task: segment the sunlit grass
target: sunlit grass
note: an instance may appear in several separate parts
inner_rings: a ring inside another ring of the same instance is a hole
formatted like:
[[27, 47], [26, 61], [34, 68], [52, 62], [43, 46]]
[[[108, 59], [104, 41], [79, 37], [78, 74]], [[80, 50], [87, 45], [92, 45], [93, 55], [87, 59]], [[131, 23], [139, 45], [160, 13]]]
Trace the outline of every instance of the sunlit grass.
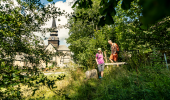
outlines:
[[[83, 80], [85, 75], [84, 74], [84, 73], [78, 70], [74, 71], [72, 70], [75, 68], [67, 68], [63, 69], [61, 68], [54, 71], [52, 72], [63, 72], [67, 73], [65, 78], [63, 79], [65, 80], [59, 80], [55, 81], [54, 87], [55, 86], [57, 86], [57, 88], [50, 90], [47, 86], [43, 86], [40, 82], [39, 84], [42, 85], [42, 86], [40, 86], [39, 90], [38, 89], [32, 97], [33, 91], [30, 89], [35, 89], [32, 87], [28, 87], [28, 85], [24, 85], [20, 84], [21, 88], [21, 93], [23, 94], [22, 97], [26, 99], [24, 100], [37, 99], [41, 99], [50, 100], [48, 99], [53, 100], [51, 99], [57, 100], [55, 99], [59, 100], [63, 100], [65, 99], [62, 95], [62, 93], [68, 94], [70, 93], [64, 91], [68, 89], [68, 85], [72, 83], [73, 81], [78, 83], [75, 84], [81, 84], [82, 80]], [[56, 78], [60, 75], [62, 74], [49, 74], [51, 75], [46, 75], [48, 79], [52, 80]], [[77, 79], [77, 81], [73, 80], [76, 79]], [[17, 84], [15, 87], [17, 88]], [[33, 81], [36, 82], [36, 80]]]
[[[170, 80], [170, 75], [169, 71], [165, 68], [163, 68], [160, 70], [155, 70], [153, 67], [149, 66], [142, 66], [138, 67], [137, 73], [135, 69], [128, 70], [129, 65], [122, 65], [118, 67], [114, 66], [109, 66], [108, 69], [105, 66], [104, 72], [104, 76], [102, 80], [98, 79], [91, 79], [87, 80], [85, 75], [85, 71], [81, 70], [83, 69], [79, 69], [73, 70], [72, 68], [67, 70], [67, 74], [65, 78], [63, 80], [59, 80], [55, 81], [55, 85], [53, 85], [58, 87], [56, 88], [51, 90], [46, 86], [41, 86], [39, 90], [36, 91], [34, 96], [32, 96], [33, 91], [29, 90], [28, 86], [21, 85], [21, 90], [23, 94], [23, 97], [25, 97], [25, 100], [35, 99], [46, 100], [67, 100], [68, 97], [69, 98], [73, 100], [110, 100], [108, 99], [114, 100], [118, 100], [118, 99], [122, 100], [133, 99], [137, 100], [142, 99], [148, 100], [149, 99], [158, 99], [169, 98], [168, 93], [170, 92], [168, 92], [170, 88], [169, 84], [170, 84], [169, 78]], [[54, 74], [50, 74], [52, 75], [47, 75], [47, 78], [51, 80], [55, 79], [58, 75]], [[155, 98], [154, 95], [158, 95]], [[67, 98], [66, 97], [67, 94]]]
[[[56, 94], [57, 90], [61, 90], [62, 92], [62, 89], [67, 88], [65, 87], [69, 84], [69, 80], [67, 76], [64, 80], [61, 80], [55, 81], [55, 85], [53, 85], [58, 87], [55, 89], [50, 90], [47, 86], [40, 86], [39, 90], [36, 91], [33, 97], [32, 94], [34, 92], [28, 89], [32, 89], [28, 87], [29, 86], [21, 85], [21, 90], [23, 94], [23, 98], [24, 96], [26, 100], [40, 98], [45, 97], [43, 98], [47, 100], [52, 97], [55, 98], [61, 98], [63, 97], [59, 95], [57, 96]], [[59, 75], [55, 75], [53, 74], [46, 77], [51, 80], [58, 76]], [[41, 82], [40, 84], [42, 84]], [[53, 92], [54, 90], [55, 92]]]
[[[122, 100], [129, 99], [135, 99], [137, 100], [137, 98], [142, 99], [151, 99], [153, 95], [157, 95], [158, 91], [160, 91], [161, 87], [165, 90], [160, 92], [164, 94], [162, 94], [157, 97], [153, 97], [153, 98], [158, 99], [168, 98], [167, 93], [163, 91], [169, 91], [169, 89], [166, 89], [170, 87], [166, 85], [168, 85], [170, 82], [170, 81], [168, 81], [170, 77], [170, 73], [164, 68], [158, 72], [157, 72], [149, 66], [145, 66], [147, 67], [147, 69], [139, 68], [137, 73], [135, 69], [130, 71], [125, 68], [128, 66], [124, 65], [125, 66], [114, 67], [109, 66], [109, 69], [106, 68], [105, 67], [103, 80], [95, 79], [91, 79], [87, 81], [77, 80], [72, 82], [72, 84], [69, 84], [68, 87], [69, 97], [73, 99], [78, 100], [81, 98], [84, 98], [81, 100], [87, 100], [90, 98], [96, 100], [113, 99], [117, 100], [118, 99], [124, 99]], [[74, 75], [76, 76], [75, 72]], [[167, 86], [168, 87], [166, 88], [165, 86]]]

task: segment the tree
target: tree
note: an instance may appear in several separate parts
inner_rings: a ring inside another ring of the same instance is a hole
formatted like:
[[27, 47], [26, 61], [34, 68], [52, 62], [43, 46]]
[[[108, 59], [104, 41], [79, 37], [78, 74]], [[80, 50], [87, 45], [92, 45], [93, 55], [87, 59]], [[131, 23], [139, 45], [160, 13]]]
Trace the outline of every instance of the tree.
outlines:
[[[94, 0], [95, 4], [93, 4], [93, 8], [91, 9], [80, 9], [76, 8], [74, 12], [75, 12], [76, 16], [78, 16], [83, 18], [85, 19], [76, 19], [76, 17], [72, 17], [69, 21], [70, 26], [69, 29], [69, 38], [67, 38], [67, 43], [71, 44], [70, 45], [69, 47], [70, 49], [74, 54], [74, 60], [79, 62], [79, 63], [83, 65], [87, 68], [94, 68], [96, 65], [95, 56], [97, 52], [97, 48], [101, 47], [103, 51], [107, 49], [108, 49], [109, 54], [110, 53], [109, 49], [111, 48], [108, 45], [107, 40], [109, 40], [112, 35], [111, 33], [113, 33], [111, 28], [112, 27], [107, 25], [102, 28], [100, 28], [96, 25], [99, 21], [98, 13], [99, 13], [97, 9], [99, 8], [99, 1]], [[89, 18], [91, 18], [91, 22], [90, 23]], [[76, 20], [78, 21], [75, 21]]]
[[[33, 96], [38, 88], [38, 84], [42, 82], [44, 84], [48, 84], [49, 88], [55, 84], [49, 83], [49, 84], [44, 81], [48, 79], [43, 76], [44, 79], [41, 80], [35, 84], [32, 81], [36, 79], [41, 76], [41, 73], [38, 71], [37, 66], [40, 62], [40, 59], [44, 61], [49, 62], [48, 58], [54, 54], [47, 51], [44, 51], [44, 47], [40, 45], [40, 40], [33, 35], [33, 32], [38, 31], [44, 33], [52, 29], [41, 29], [40, 26], [44, 24], [51, 16], [55, 16], [56, 17], [64, 14], [63, 12], [58, 9], [54, 7], [49, 7], [51, 6], [46, 7], [39, 1], [18, 0], [19, 6], [17, 7], [13, 7], [13, 4], [8, 0], [6, 5], [5, 6], [1, 5], [0, 6], [0, 95], [1, 99], [23, 99], [21, 96], [20, 87], [16, 89], [12, 87], [17, 84], [19, 87], [21, 83], [23, 84], [27, 84], [30, 86], [36, 86], [36, 89], [34, 89]], [[13, 66], [13, 62], [15, 59], [15, 55], [19, 53], [23, 53], [25, 58], [25, 61], [33, 64], [33, 69], [29, 70], [27, 66], [26, 65], [27, 78], [23, 78], [26, 77], [22, 75], [23, 70], [19, 69], [18, 66]], [[1, 87], [5, 88], [6, 90], [5, 91], [1, 91]], [[50, 80], [47, 82], [51, 82]]]
[[[139, 4], [142, 8], [141, 11], [142, 18], [141, 16], [140, 20], [145, 26], [149, 24], [153, 24], [158, 21], [166, 17], [166, 16], [170, 16], [170, 11], [169, 13], [170, 7], [170, 1], [168, 0], [161, 0], [163, 1], [157, 0], [122, 0], [121, 4], [121, 8], [125, 10], [127, 10], [131, 8], [131, 3], [134, 1], [139, 1], [138, 5]], [[113, 20], [112, 16], [115, 16], [117, 12], [116, 11], [115, 9], [118, 4], [118, 2], [121, 0], [108, 0], [110, 1], [105, 0], [101, 0], [100, 3], [99, 16], [102, 16], [98, 24], [100, 26], [104, 26], [104, 24], [105, 24], [109, 25], [114, 24], [115, 20]], [[83, 8], [88, 9], [86, 8], [90, 8], [94, 7], [92, 5], [94, 2], [91, 0], [77, 0], [72, 7], [72, 8], [76, 7], [77, 4], [78, 6], [78, 8]]]

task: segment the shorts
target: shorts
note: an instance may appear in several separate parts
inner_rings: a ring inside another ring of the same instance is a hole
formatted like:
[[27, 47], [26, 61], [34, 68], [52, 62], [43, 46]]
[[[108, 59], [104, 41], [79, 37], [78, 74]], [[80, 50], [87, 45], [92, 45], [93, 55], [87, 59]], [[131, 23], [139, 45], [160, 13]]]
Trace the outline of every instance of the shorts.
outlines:
[[110, 59], [114, 61], [118, 61], [118, 54], [113, 55], [112, 53], [110, 56]]
[[105, 63], [101, 64], [98, 64], [98, 70], [99, 72], [104, 71], [104, 67]]

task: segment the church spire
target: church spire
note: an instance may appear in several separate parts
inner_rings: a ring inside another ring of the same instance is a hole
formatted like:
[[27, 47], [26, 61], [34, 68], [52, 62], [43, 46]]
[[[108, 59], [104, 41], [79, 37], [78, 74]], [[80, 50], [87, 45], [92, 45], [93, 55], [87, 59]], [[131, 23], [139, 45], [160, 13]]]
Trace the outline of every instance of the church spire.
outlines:
[[53, 17], [52, 26], [52, 28], [58, 28], [56, 26], [55, 17]]
[[55, 17], [53, 17], [52, 22], [52, 30], [50, 34], [50, 37], [48, 39], [48, 44], [51, 44], [49, 43], [53, 44], [54, 47], [58, 48], [59, 44], [59, 40], [57, 27], [56, 26]]
[[55, 17], [53, 17], [52, 24], [52, 32], [56, 32], [57, 35], [58, 33], [58, 32], [56, 24]]

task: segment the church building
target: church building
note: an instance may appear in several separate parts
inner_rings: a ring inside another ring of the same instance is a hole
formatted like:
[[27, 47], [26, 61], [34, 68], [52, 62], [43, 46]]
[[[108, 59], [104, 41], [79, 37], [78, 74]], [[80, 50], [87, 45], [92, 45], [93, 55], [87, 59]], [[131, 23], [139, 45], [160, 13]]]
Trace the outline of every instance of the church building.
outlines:
[[53, 57], [52, 56], [50, 60], [57, 62], [58, 67], [59, 66], [63, 66], [61, 65], [66, 64], [71, 60], [71, 56], [68, 56], [68, 55], [71, 55], [70, 49], [66, 46], [64, 45], [60, 45], [60, 43], [58, 35], [58, 30], [57, 30], [55, 18], [53, 18], [52, 23], [52, 30], [50, 34], [50, 37], [48, 39], [48, 44], [49, 45], [45, 46], [45, 50], [48, 50], [54, 52], [61, 52], [65, 54], [67, 54], [67, 56], [66, 56], [62, 57], [63, 56], [58, 57], [60, 56]]
[[[50, 61], [53, 63], [48, 63], [48, 66], [52, 66], [54, 63], [52, 62], [55, 62], [56, 63], [58, 67], [62, 67], [64, 66], [71, 61], [71, 53], [68, 47], [64, 45], [60, 45], [60, 43], [58, 35], [58, 30], [57, 30], [55, 18], [53, 18], [52, 23], [52, 30], [50, 34], [50, 37], [48, 39], [48, 46], [47, 44], [44, 48], [44, 50], [47, 50], [51, 52], [61, 52], [65, 54], [67, 56], [58, 56], [50, 57]], [[16, 62], [15, 60], [14, 65], [22, 66], [26, 66], [26, 65], [31, 67], [32, 66], [31, 64], [27, 65], [29, 64], [25, 64], [27, 63], [23, 61], [24, 57], [23, 55], [16, 55]], [[39, 67], [44, 68], [46, 67], [46, 63], [42, 61], [41, 62], [39, 66]]]

